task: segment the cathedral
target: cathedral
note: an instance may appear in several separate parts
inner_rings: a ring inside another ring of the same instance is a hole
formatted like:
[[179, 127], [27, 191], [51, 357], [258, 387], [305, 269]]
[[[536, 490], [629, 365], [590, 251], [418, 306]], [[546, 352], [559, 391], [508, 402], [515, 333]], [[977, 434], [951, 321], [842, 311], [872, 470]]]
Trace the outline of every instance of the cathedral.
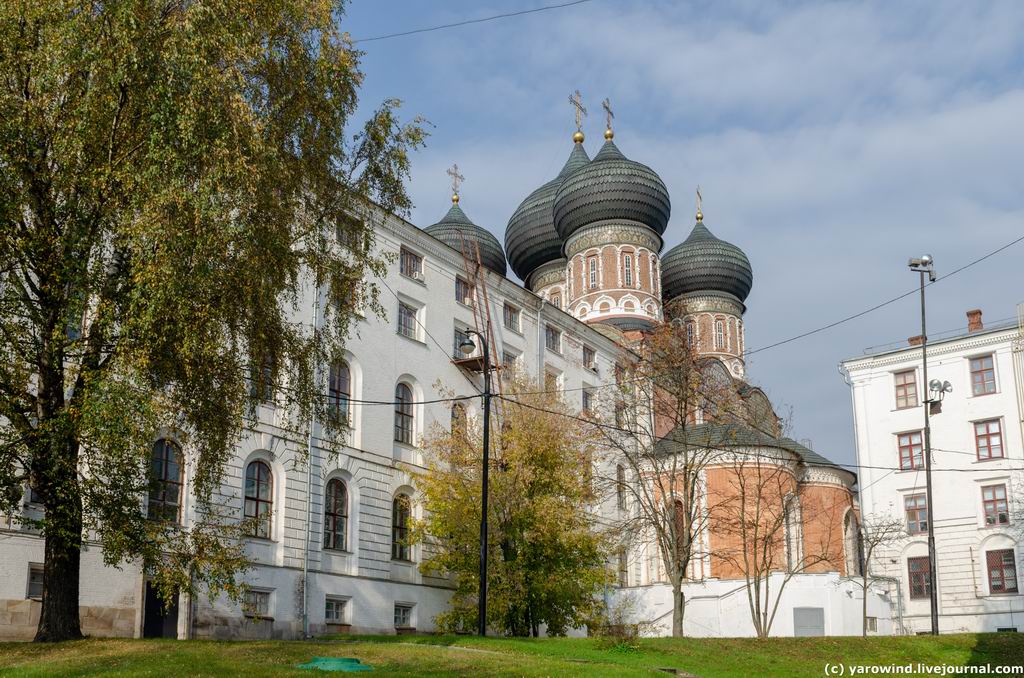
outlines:
[[[374, 220], [374, 250], [392, 261], [380, 281], [386, 316], [361, 317], [342, 362], [331, 366], [331, 391], [345, 407], [350, 429], [341, 454], [331, 454], [316, 429], [306, 441], [283, 429], [273, 394], [268, 394], [235, 451], [220, 492], [221, 504], [260, 521], [245, 550], [253, 566], [244, 576], [249, 587], [245, 607], [222, 598], [181, 595], [169, 610], [161, 606], [141, 569], [106, 567], [95, 541], [83, 554], [80, 610], [85, 634], [198, 638], [291, 638], [335, 632], [370, 633], [430, 632], [450, 593], [450, 581], [420, 572], [421, 545], [404, 545], [402, 538], [423, 509], [417, 503], [415, 475], [426, 467], [421, 444], [429, 427], [451, 423], [451, 406], [435, 398], [435, 383], [462, 392], [482, 383], [479, 359], [472, 369], [456, 349], [472, 329], [486, 335], [496, 367], [516, 367], [558, 389], [580, 410], [589, 410], [588, 395], [611, 379], [623, 355], [638, 338], [667, 322], [679, 323], [690, 346], [735, 386], [749, 408], [772, 409], [762, 390], [746, 382], [743, 315], [753, 282], [752, 264], [742, 249], [713, 235], [698, 205], [690, 234], [672, 250], [662, 251], [671, 213], [670, 191], [655, 169], [629, 157], [616, 145], [609, 106], [603, 141], [592, 158], [587, 150], [576, 92], [577, 127], [562, 170], [524, 198], [507, 222], [503, 245], [489, 230], [473, 222], [459, 195], [457, 167], [451, 207], [437, 223], [421, 228], [391, 213]], [[781, 433], [747, 432], [722, 443], [727, 457], [750, 454], [781, 467], [801, 505], [786, 510], [785, 556], [771, 579], [787, 585], [771, 635], [859, 635], [863, 594], [853, 582], [860, 569], [854, 475]], [[687, 636], [753, 636], [744, 572], [720, 555], [731, 546], [711, 528], [699, 537], [704, 547], [686, 572]], [[0, 557], [0, 638], [31, 638], [37, 618], [42, 540], [13, 516], [0, 517], [5, 546]], [[609, 605], [629, 605], [631, 619], [658, 633], [671, 633], [672, 595], [657, 545], [639, 539], [619, 553], [617, 587], [605, 595]], [[153, 509], [186, 525], [195, 519], [188, 446], [167, 433], [153, 443], [163, 469], [174, 469]], [[865, 603], [878, 633], [892, 632], [893, 597], [883, 590]], [[708, 495], [730, 493], [726, 463], [708, 468], [701, 481]], [[613, 496], [592, 510], [610, 521], [631, 507]], [[802, 568], [801, 556], [824, 542], [830, 554]], [[306, 300], [309, 309], [325, 307], [324, 290]], [[309, 444], [310, 469], [295, 464]], [[26, 490], [24, 513], [40, 510]], [[839, 518], [826, 524], [816, 518], [827, 512]]]

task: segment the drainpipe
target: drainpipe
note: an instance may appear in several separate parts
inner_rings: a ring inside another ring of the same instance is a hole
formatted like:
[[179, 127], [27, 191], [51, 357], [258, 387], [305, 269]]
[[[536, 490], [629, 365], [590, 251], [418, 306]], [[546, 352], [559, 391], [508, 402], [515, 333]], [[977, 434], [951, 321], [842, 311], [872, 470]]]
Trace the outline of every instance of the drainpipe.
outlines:
[[544, 388], [544, 360], [545, 342], [546, 338], [543, 317], [543, 309], [547, 303], [545, 297], [539, 297], [540, 301], [540, 305], [537, 310], [538, 339], [537, 364], [537, 374], [542, 388]]
[[[307, 463], [306, 486], [304, 552], [302, 574], [303, 591], [302, 610], [303, 639], [309, 639], [309, 616], [308, 612], [309, 600], [308, 572], [309, 566], [312, 486], [313, 438], [316, 420], [315, 405], [311, 415], [307, 440]], [[312, 329], [314, 347], [316, 342], [316, 334], [319, 315], [320, 299], [320, 291], [318, 285], [315, 294]], [[318, 388], [317, 371], [318, 366], [314, 365], [314, 388]]]
[[[876, 576], [870, 576], [870, 579], [886, 581], [895, 583], [897, 592], [897, 622], [899, 629], [900, 635], [906, 635], [906, 630], [903, 622], [901, 581], [898, 577], [874, 575]], [[867, 596], [867, 590], [863, 594]], [[870, 583], [868, 588], [870, 589]]]

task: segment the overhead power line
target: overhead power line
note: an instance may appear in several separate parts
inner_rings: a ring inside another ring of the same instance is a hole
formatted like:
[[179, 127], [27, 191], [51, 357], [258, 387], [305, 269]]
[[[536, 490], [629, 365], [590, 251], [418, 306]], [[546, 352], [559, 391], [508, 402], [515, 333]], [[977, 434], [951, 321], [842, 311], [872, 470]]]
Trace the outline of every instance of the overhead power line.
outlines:
[[[777, 342], [746, 352], [748, 356], [786, 344], [835, 327], [868, 314], [919, 292], [919, 287], [915, 287], [907, 292], [862, 311], [825, 325]], [[942, 276], [938, 276], [936, 280], [925, 284], [930, 286], [955, 275], [995, 255], [1024, 240], [1024, 235]]]
[[495, 15], [476, 19], [472, 19], [429, 27], [353, 40], [354, 44], [370, 42], [441, 30], [520, 16], [524, 15], [569, 7], [586, 3], [592, 0], [573, 0], [573, 1]]

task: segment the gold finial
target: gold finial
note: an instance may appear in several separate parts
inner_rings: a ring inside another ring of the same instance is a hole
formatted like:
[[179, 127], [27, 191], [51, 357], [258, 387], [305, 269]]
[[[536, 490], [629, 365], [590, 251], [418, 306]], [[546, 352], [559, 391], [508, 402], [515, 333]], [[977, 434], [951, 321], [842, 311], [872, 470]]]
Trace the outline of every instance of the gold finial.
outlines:
[[606, 98], [602, 103], [602, 107], [605, 111], [606, 115], [606, 129], [604, 133], [604, 138], [609, 141], [613, 139], [614, 135], [612, 128], [612, 121], [614, 117], [614, 114], [611, 107], [609, 98]]
[[702, 212], [702, 197], [701, 192], [699, 184], [696, 189], [696, 221], [701, 222], [703, 217]]
[[450, 168], [445, 172], [451, 177], [452, 187], [452, 202], [457, 205], [459, 201], [459, 185], [466, 178], [460, 174], [457, 163]]
[[585, 140], [581, 129], [583, 116], [587, 115], [587, 110], [582, 104], [581, 94], [577, 88], [574, 93], [568, 97], [569, 103], [575, 107], [575, 118], [577, 129], [573, 136], [574, 143], [581, 143]]

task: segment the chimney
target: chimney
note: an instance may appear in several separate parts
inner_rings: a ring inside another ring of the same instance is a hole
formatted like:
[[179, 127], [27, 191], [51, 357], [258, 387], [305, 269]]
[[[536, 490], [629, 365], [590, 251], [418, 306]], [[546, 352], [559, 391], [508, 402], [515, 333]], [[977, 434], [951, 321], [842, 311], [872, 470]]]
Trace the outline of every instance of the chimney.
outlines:
[[914, 346], [919, 346], [923, 343], [924, 339], [924, 335], [916, 335], [908, 338], [909, 345]]
[[983, 330], [984, 328], [982, 320], [982, 309], [975, 309], [965, 312], [968, 320], [968, 331], [972, 333], [978, 331]]

